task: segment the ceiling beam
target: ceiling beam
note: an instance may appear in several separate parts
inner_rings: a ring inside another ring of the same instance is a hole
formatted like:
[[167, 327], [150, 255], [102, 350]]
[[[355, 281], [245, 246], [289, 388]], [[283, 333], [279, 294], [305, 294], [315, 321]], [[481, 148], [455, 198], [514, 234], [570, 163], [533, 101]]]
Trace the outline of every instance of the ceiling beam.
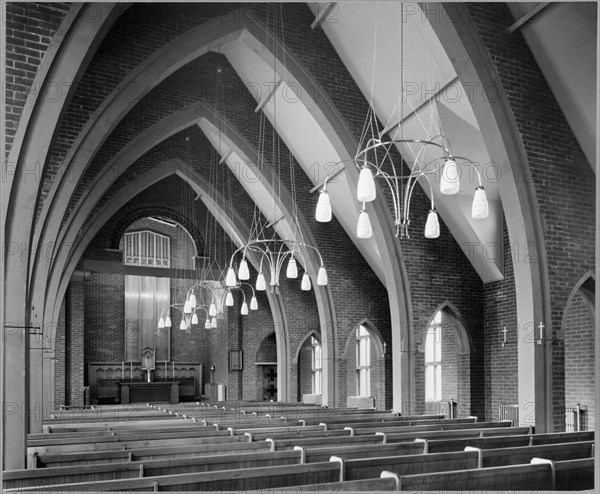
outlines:
[[334, 9], [336, 5], [336, 2], [330, 2], [321, 9], [322, 4], [318, 3], [317, 5], [318, 13], [314, 21], [312, 22], [311, 27], [313, 30], [321, 26], [327, 19], [329, 15]]
[[548, 1], [543, 3], [539, 3], [524, 15], [521, 17], [513, 24], [507, 29], [511, 33], [520, 28], [538, 14], [550, 4]]

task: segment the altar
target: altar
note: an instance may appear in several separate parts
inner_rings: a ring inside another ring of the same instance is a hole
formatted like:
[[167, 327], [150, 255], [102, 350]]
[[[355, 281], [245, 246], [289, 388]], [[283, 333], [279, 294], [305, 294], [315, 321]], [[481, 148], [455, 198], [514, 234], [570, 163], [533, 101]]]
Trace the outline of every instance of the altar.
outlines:
[[121, 404], [125, 404], [142, 402], [149, 403], [162, 402], [179, 403], [179, 381], [156, 381], [152, 382], [134, 381], [128, 382], [119, 382], [120, 392], [120, 400]]

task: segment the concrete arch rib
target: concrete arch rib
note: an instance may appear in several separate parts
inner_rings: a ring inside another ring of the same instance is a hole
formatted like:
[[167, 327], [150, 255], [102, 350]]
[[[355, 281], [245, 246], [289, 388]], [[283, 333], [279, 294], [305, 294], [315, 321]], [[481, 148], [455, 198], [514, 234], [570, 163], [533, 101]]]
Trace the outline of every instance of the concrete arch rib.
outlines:
[[[56, 322], [68, 284], [79, 260], [92, 240], [105, 223], [136, 194], [163, 179], [174, 174], [186, 181], [195, 191], [225, 231], [236, 244], [241, 245], [243, 239], [247, 238], [249, 234], [249, 228], [237, 213], [231, 209], [225, 198], [215, 191], [205, 179], [179, 159], [173, 159], [162, 163], [146, 173], [120, 191], [117, 196], [98, 212], [80, 237], [76, 240], [60, 273], [56, 273], [50, 284], [54, 289], [47, 295], [47, 303], [45, 307], [45, 320]], [[285, 328], [285, 318], [279, 297], [274, 294], [267, 292], [269, 302], [278, 339], [287, 340], [286, 335], [282, 332]], [[281, 359], [281, 365], [287, 367], [288, 361], [288, 355], [286, 351], [277, 357]], [[48, 384], [45, 388], [52, 392], [52, 375], [43, 374]], [[53, 403], [52, 394], [46, 396], [47, 403]], [[269, 273], [264, 273], [269, 283]], [[54, 337], [50, 341], [54, 343]]]
[[[513, 262], [517, 304], [517, 318], [520, 331], [526, 331], [542, 321], [548, 326], [551, 318], [548, 272], [542, 224], [533, 184], [514, 175], [516, 170], [521, 177], [528, 176], [528, 159], [509, 102], [483, 43], [464, 6], [452, 4], [452, 12], [446, 12], [444, 4], [439, 4], [434, 8], [424, 8], [425, 15], [432, 18], [432, 25], [448, 54], [461, 81], [478, 84], [481, 88], [496, 87], [498, 97], [492, 100], [485, 97], [484, 91], [474, 93], [471, 103], [491, 159], [500, 165], [504, 176], [500, 191], [504, 212], [511, 243], [522, 246], [535, 246], [538, 255], [537, 262]], [[521, 418], [531, 415], [531, 397], [535, 397], [535, 427], [541, 432], [547, 432], [552, 430], [551, 348], [549, 339], [542, 345], [534, 345], [519, 337], [518, 358], [518, 392]], [[510, 163], [521, 164], [521, 168], [513, 168]]]
[[[11, 291], [2, 290], [3, 326], [9, 321], [12, 326], [27, 326], [32, 315], [28, 299], [31, 288], [28, 282], [32, 253], [36, 250], [32, 241], [33, 226], [42, 183], [41, 178], [54, 132], [70, 98], [66, 97], [56, 101], [51, 101], [43, 96], [55, 81], [76, 81], [99, 43], [116, 18], [113, 14], [116, 3], [93, 4], [101, 16], [97, 22], [89, 23], [82, 10], [83, 4], [75, 5], [67, 15], [54, 37], [39, 68], [34, 82], [40, 90], [30, 92], [21, 116], [8, 162], [14, 164], [14, 172], [2, 184], [2, 228], [5, 233], [5, 242], [27, 249], [18, 256], [7, 256], [3, 272], [4, 284], [10, 284]], [[19, 335], [16, 339], [4, 338], [2, 346], [3, 363], [3, 397], [7, 402], [22, 403], [25, 407], [41, 399], [41, 386], [36, 382], [30, 381], [30, 386], [25, 385], [25, 366], [28, 361], [29, 373], [33, 367], [41, 369], [42, 358], [27, 359], [25, 339]], [[41, 432], [41, 422], [35, 420], [32, 415], [27, 414], [27, 423], [23, 423], [18, 416], [5, 417], [3, 428], [3, 467], [7, 469], [25, 468], [25, 437], [27, 432]], [[35, 180], [27, 179], [32, 167], [37, 170]], [[13, 382], [9, 388], [4, 386], [6, 381]], [[21, 254], [25, 256], [25, 262], [20, 261]]]

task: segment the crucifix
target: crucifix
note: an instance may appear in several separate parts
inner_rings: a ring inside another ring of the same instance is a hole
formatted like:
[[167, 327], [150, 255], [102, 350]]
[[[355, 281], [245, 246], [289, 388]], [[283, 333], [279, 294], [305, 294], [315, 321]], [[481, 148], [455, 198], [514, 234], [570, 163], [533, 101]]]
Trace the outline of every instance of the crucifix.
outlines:
[[507, 341], [507, 330], [506, 326], [502, 329], [503, 337], [502, 347], [504, 347]]
[[540, 322], [538, 326], [539, 332], [539, 340], [538, 338], [537, 343], [538, 345], [542, 344], [543, 336], [543, 330], [545, 326], [544, 326], [543, 322]]

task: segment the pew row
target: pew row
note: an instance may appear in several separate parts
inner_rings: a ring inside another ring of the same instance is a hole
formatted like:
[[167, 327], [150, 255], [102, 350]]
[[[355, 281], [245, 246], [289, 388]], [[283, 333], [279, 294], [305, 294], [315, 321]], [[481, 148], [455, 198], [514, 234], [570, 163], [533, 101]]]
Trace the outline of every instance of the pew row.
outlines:
[[132, 479], [110, 480], [64, 484], [58, 484], [47, 486], [27, 487], [23, 489], [15, 489], [11, 491], [25, 490], [33, 492], [40, 491], [78, 492], [85, 491], [152, 491], [175, 490], [214, 491], [233, 491], [262, 490], [306, 484], [314, 484], [327, 483], [339, 481], [340, 473], [340, 463], [325, 462], [238, 469], [234, 470], [223, 470], [206, 472], [156, 476]]

